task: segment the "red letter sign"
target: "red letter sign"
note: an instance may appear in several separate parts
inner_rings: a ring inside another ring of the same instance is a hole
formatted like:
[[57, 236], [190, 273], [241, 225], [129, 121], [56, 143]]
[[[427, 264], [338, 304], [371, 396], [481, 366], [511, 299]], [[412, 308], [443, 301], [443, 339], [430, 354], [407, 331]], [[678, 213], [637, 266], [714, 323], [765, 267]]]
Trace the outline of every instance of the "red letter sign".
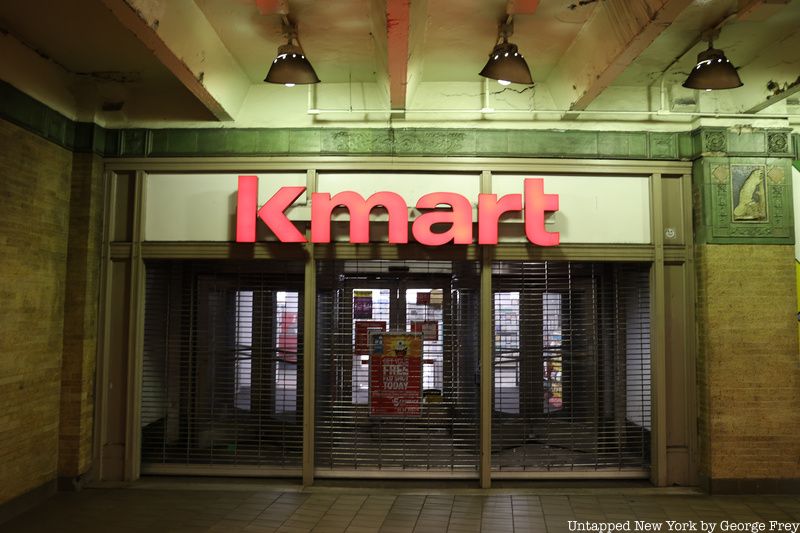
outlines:
[[[448, 243], [452, 240], [456, 244], [472, 244], [472, 208], [468, 200], [460, 194], [452, 193], [430, 193], [421, 197], [415, 206], [419, 209], [434, 209], [440, 204], [447, 204], [452, 207], [452, 211], [433, 211], [422, 214], [413, 222], [412, 231], [415, 239], [422, 244], [430, 246], [436, 246]], [[450, 223], [452, 228], [442, 233], [435, 233], [430, 229], [436, 223]]]
[[281, 242], [291, 242], [300, 243], [307, 242], [305, 238], [289, 220], [285, 215], [285, 210], [307, 189], [304, 187], [296, 186], [294, 187], [281, 187], [275, 195], [270, 198], [259, 211], [258, 215], [273, 232]]
[[496, 194], [479, 194], [478, 217], [479, 236], [478, 241], [479, 244], [498, 244], [498, 232], [499, 218], [503, 213], [522, 210], [522, 195], [518, 194], [511, 194], [503, 196], [498, 202]]
[[557, 211], [559, 207], [558, 195], [552, 194], [543, 194], [543, 179], [539, 178], [524, 179], [525, 201], [525, 230], [527, 238], [531, 243], [543, 246], [557, 246], [560, 241], [560, 234], [556, 232], [550, 233], [545, 230], [544, 216], [546, 211]]
[[389, 243], [398, 244], [404, 244], [408, 242], [408, 208], [402, 197], [395, 193], [389, 192], [381, 192], [373, 194], [366, 200], [357, 193], [349, 191], [337, 193], [332, 199], [329, 193], [312, 193], [311, 240], [315, 243], [327, 243], [331, 242], [330, 231], [330, 226], [333, 209], [341, 205], [348, 209], [350, 216], [350, 243], [369, 243], [369, 215], [372, 209], [380, 205], [387, 209], [389, 217], [388, 225], [389, 235]]
[[[305, 238], [285, 215], [285, 210], [305, 191], [305, 187], [283, 187], [274, 195], [258, 210], [257, 214], [273, 232], [280, 242], [306, 242]], [[237, 217], [236, 242], [255, 242], [256, 230], [256, 215], [258, 179], [256, 176], [239, 176], [239, 189], [237, 195]]]
[[[378, 192], [365, 199], [356, 192], [347, 191], [336, 194], [332, 199], [329, 193], [313, 193], [311, 200], [311, 241], [317, 243], [331, 243], [331, 217], [336, 206], [344, 206], [350, 213], [350, 243], [369, 243], [369, 214], [375, 207], [382, 206], [388, 211], [388, 242], [394, 244], [408, 243], [408, 208], [402, 197], [394, 192]], [[305, 237], [284, 213], [307, 188], [298, 186], [282, 187], [257, 211], [258, 178], [254, 176], [239, 176], [237, 197], [236, 242], [256, 242], [256, 218], [260, 218], [281, 242], [306, 243]], [[463, 196], [456, 193], [437, 192], [423, 195], [416, 204], [417, 209], [430, 211], [422, 213], [412, 224], [413, 236], [419, 243], [430, 246], [438, 246], [452, 242], [456, 244], [472, 244], [472, 204]], [[543, 178], [524, 179], [524, 218], [525, 234], [531, 243], [541, 246], [554, 246], [560, 243], [560, 233], [545, 230], [545, 213], [559, 210], [558, 195], [544, 193]], [[521, 194], [508, 194], [498, 199], [496, 194], [480, 194], [478, 204], [478, 244], [497, 244], [499, 219], [504, 213], [523, 210]], [[451, 224], [448, 230], [438, 233], [431, 229], [437, 224]], [[449, 210], [437, 209], [441, 205], [451, 206]]]
[[256, 217], [258, 180], [257, 176], [239, 176], [238, 181], [237, 204], [237, 211], [236, 242], [255, 242], [256, 232]]

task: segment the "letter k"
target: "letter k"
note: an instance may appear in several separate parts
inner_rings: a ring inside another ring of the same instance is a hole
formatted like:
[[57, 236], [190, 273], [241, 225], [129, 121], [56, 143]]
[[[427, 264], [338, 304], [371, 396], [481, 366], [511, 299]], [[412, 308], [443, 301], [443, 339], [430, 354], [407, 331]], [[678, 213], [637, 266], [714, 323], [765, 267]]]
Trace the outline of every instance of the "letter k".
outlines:
[[301, 243], [306, 242], [305, 238], [286, 216], [285, 211], [307, 188], [296, 185], [295, 187], [281, 187], [258, 211], [258, 216], [276, 236], [280, 242], [295, 243]]

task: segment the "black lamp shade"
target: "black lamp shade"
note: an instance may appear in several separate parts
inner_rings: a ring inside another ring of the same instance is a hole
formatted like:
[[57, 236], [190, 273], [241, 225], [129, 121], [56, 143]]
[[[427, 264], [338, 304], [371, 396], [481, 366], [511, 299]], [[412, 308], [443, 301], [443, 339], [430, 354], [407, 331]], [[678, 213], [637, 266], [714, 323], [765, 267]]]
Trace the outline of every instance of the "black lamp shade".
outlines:
[[519, 53], [516, 45], [508, 42], [503, 42], [496, 45], [491, 54], [487, 63], [479, 74], [484, 77], [496, 80], [529, 85], [533, 84], [530, 70], [523, 56]]
[[682, 85], [687, 88], [705, 90], [715, 90], [736, 88], [743, 85], [739, 77], [736, 69], [725, 56], [721, 50], [710, 47], [698, 55], [697, 64]]
[[307, 84], [319, 83], [320, 81], [311, 65], [305, 56], [302, 50], [299, 46], [290, 44], [280, 46], [278, 52], [264, 80], [264, 82], [288, 85]]

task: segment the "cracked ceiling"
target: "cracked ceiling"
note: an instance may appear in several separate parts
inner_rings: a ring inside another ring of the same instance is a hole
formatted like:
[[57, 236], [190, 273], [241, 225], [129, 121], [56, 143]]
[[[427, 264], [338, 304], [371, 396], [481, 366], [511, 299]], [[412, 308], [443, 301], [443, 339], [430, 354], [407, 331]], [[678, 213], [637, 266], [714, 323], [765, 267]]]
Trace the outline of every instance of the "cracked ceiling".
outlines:
[[[800, 2], [785, 0], [412, 0], [77, 0], [62, 2], [30, 0], [0, 3], [0, 51], [7, 60], [0, 67], [0, 77], [71, 117], [114, 126], [193, 125], [255, 127], [374, 123], [455, 123], [531, 125], [570, 121], [577, 123], [629, 121], [680, 125], [706, 117], [761, 118], [793, 124], [800, 84]], [[300, 41], [323, 83], [312, 88], [271, 86], [261, 82], [279, 44], [283, 43], [281, 15], [285, 10], [298, 25]], [[497, 36], [497, 26], [510, 12], [514, 18], [514, 41], [530, 64], [536, 87], [516, 86], [504, 88], [477, 76]], [[706, 45], [701, 36], [716, 28], [715, 42], [739, 69], [744, 88], [707, 94], [679, 86]]]

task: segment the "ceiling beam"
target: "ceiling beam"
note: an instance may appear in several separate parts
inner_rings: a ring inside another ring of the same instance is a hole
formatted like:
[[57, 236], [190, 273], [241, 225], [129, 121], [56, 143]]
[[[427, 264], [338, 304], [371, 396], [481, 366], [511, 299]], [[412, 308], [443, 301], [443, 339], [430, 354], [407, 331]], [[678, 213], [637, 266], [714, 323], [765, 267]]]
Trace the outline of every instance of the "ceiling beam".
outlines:
[[385, 104], [389, 104], [390, 98], [387, 51], [386, 0], [370, 0], [371, 35], [374, 45], [376, 60], [376, 83], [381, 96]]
[[739, 0], [736, 13], [739, 20], [757, 21], [761, 21], [765, 20], [774, 14], [783, 7], [791, 0]]
[[408, 105], [412, 103], [418, 87], [422, 80], [424, 61], [424, 45], [427, 31], [428, 9], [428, 4], [427, 0], [415, 0], [411, 3], [410, 14], [411, 28], [409, 34], [408, 65], [406, 95], [406, 104]]
[[683, 10], [691, 4], [693, 0], [608, 0], [598, 4], [590, 17], [546, 81], [558, 109], [577, 111], [584, 110], [669, 26]]
[[289, 14], [289, 5], [288, 0], [256, 0], [257, 7], [262, 15], [276, 14], [287, 15]]
[[410, 0], [386, 0], [386, 8], [387, 59], [390, 105], [392, 110], [404, 110], [406, 106], [408, 76], [410, 21]]
[[103, 4], [108, 8], [124, 27], [133, 33], [154, 56], [220, 121], [232, 121], [242, 104], [250, 86], [250, 81], [220, 39], [216, 32], [197, 5], [191, 0], [102, 0]]
[[507, 0], [506, 11], [507, 15], [524, 14], [531, 14], [535, 12], [539, 4], [539, 0]]

